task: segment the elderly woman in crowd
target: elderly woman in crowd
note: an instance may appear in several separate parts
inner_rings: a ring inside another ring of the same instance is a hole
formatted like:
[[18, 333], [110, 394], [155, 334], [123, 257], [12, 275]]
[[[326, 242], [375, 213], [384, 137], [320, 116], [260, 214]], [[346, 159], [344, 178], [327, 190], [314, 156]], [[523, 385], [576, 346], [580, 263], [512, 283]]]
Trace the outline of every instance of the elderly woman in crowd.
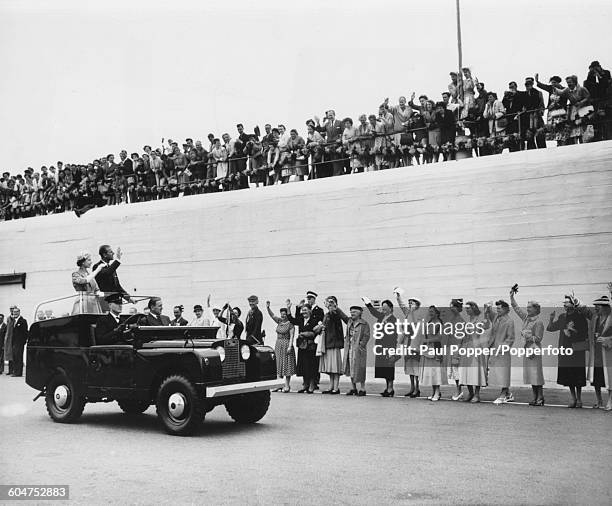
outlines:
[[322, 324], [318, 328], [321, 334], [317, 349], [317, 353], [321, 358], [319, 365], [319, 372], [328, 374], [330, 378], [330, 388], [326, 391], [321, 392], [324, 394], [339, 394], [339, 380], [343, 370], [342, 350], [344, 347], [344, 335], [342, 322], [348, 323], [348, 316], [337, 306], [337, 298], [334, 296], [329, 296], [326, 301], [328, 311], [325, 315]]
[[488, 346], [489, 337], [490, 322], [482, 318], [480, 309], [476, 303], [472, 301], [468, 301], [465, 305], [465, 310], [467, 318], [466, 325], [471, 323], [469, 331], [466, 327], [466, 335], [464, 339], [464, 347], [468, 350], [472, 350], [475, 352], [470, 356], [460, 357], [459, 368], [459, 381], [461, 385], [467, 385], [469, 396], [463, 400], [466, 402], [477, 403], [481, 402], [480, 395], [480, 389], [487, 386], [487, 357], [483, 354], [476, 355], [476, 350], [480, 350]]
[[384, 397], [394, 397], [395, 362], [400, 355], [390, 355], [389, 350], [396, 348], [398, 343], [398, 337], [396, 325], [397, 319], [393, 314], [394, 304], [389, 300], [384, 300], [381, 305], [381, 311], [376, 309], [367, 297], [362, 298], [371, 315], [377, 320], [378, 326], [383, 334], [379, 342], [381, 349], [381, 353], [376, 355], [375, 364], [375, 378], [381, 378], [386, 380], [386, 388], [380, 395]]
[[74, 288], [80, 295], [79, 299], [74, 303], [72, 314], [92, 313], [97, 314], [102, 313], [100, 305], [97, 298], [98, 295], [103, 296], [99, 291], [98, 285], [95, 279], [96, 275], [107, 265], [101, 261], [93, 272], [88, 272], [92, 265], [92, 258], [90, 252], [82, 252], [77, 257], [76, 263], [79, 270], [72, 272], [72, 283]]
[[526, 351], [533, 350], [534, 354], [529, 356], [526, 354], [523, 358], [523, 383], [532, 385], [533, 398], [529, 405], [536, 406], [544, 406], [543, 390], [544, 380], [542, 361], [542, 355], [538, 353], [540, 350], [544, 332], [544, 325], [539, 316], [541, 311], [540, 303], [529, 301], [525, 312], [515, 301], [515, 295], [516, 289], [511, 289], [510, 294], [511, 305], [514, 311], [519, 317], [523, 323], [521, 331], [521, 335], [524, 340], [524, 347]]
[[490, 347], [494, 349], [495, 353], [489, 357], [488, 368], [489, 373], [488, 380], [489, 386], [496, 386], [501, 388], [500, 394], [493, 404], [501, 404], [514, 401], [514, 395], [510, 392], [511, 378], [511, 356], [510, 352], [503, 349], [504, 346], [512, 347], [515, 339], [515, 331], [514, 322], [509, 315], [509, 304], [503, 300], [499, 300], [495, 303], [496, 307], [496, 315], [490, 306], [485, 306], [485, 316], [491, 321], [492, 327], [491, 335], [489, 343]]
[[444, 358], [439, 355], [444, 338], [443, 333], [443, 323], [440, 317], [440, 311], [435, 305], [429, 307], [427, 325], [422, 329], [423, 335], [421, 341], [423, 345], [427, 345], [428, 349], [421, 358], [419, 382], [421, 386], [432, 386], [433, 390], [432, 395], [427, 399], [436, 402], [441, 398], [440, 386], [447, 384], [446, 369], [443, 362]]
[[352, 387], [346, 395], [350, 395], [365, 396], [366, 367], [367, 353], [367, 344], [370, 338], [370, 325], [362, 318], [363, 308], [355, 305], [350, 307], [350, 318], [347, 324], [346, 335], [344, 345], [344, 374], [351, 378]]
[[[404, 396], [414, 398], [420, 396], [419, 380], [420, 370], [420, 363], [421, 357], [419, 351], [421, 343], [420, 340], [423, 334], [419, 333], [413, 334], [413, 327], [408, 327], [408, 332], [403, 333], [398, 344], [403, 344], [410, 347], [410, 353], [404, 357], [404, 372], [409, 376], [411, 385], [410, 391]], [[405, 316], [407, 322], [417, 325], [416, 313], [420, 308], [421, 304], [420, 300], [414, 297], [409, 298], [407, 306], [404, 302], [401, 296], [399, 288], [396, 288], [396, 295], [398, 304]]]
[[275, 351], [277, 370], [277, 374], [279, 378], [285, 377], [285, 386], [282, 391], [286, 393], [290, 391], [290, 380], [296, 371], [296, 361], [294, 347], [294, 326], [288, 317], [288, 308], [280, 308], [280, 317], [275, 316], [270, 306], [270, 301], [266, 301], [266, 305], [269, 316], [274, 320], [277, 325], [276, 331], [277, 333], [277, 338], [275, 346]]
[[605, 410], [612, 411], [612, 316], [610, 302], [610, 297], [604, 295], [593, 302], [595, 309], [595, 314], [592, 318], [589, 330], [589, 356], [588, 379], [595, 389], [597, 399], [594, 408], [596, 409], [603, 408], [603, 402], [601, 392], [602, 387], [607, 388], [608, 392], [608, 398]]
[[557, 383], [569, 387], [571, 399], [568, 405], [569, 408], [582, 408], [582, 402], [581, 395], [582, 387], [586, 386], [586, 350], [588, 346], [588, 321], [578, 299], [573, 294], [565, 296], [564, 306], [565, 314], [561, 314], [555, 321], [555, 310], [550, 315], [550, 320], [546, 330], [550, 332], [559, 331], [559, 348], [572, 348], [573, 354], [558, 355], [558, 368]]

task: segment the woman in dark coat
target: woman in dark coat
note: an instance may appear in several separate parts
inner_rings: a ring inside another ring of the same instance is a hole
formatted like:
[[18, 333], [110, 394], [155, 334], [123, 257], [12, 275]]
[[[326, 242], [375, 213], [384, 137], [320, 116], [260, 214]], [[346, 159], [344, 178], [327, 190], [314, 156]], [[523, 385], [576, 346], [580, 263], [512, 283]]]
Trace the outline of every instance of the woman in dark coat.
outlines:
[[588, 332], [588, 322], [577, 298], [572, 295], [566, 295], [564, 304], [565, 314], [559, 315], [558, 319], [554, 322], [555, 312], [551, 313], [549, 323], [546, 330], [550, 332], [559, 331], [559, 347], [570, 348], [574, 351], [571, 355], [558, 355], [558, 374], [557, 383], [569, 387], [571, 396], [569, 408], [582, 408], [581, 391], [582, 387], [586, 386], [586, 355]]
[[301, 317], [297, 317], [289, 320], [298, 325], [298, 333], [296, 341], [298, 352], [296, 374], [298, 376], [302, 376], [304, 388], [297, 391], [300, 393], [305, 392], [310, 394], [314, 393], [316, 379], [319, 367], [319, 357], [316, 356], [315, 329], [318, 323], [312, 316], [312, 309], [309, 304], [305, 304], [298, 308]]
[[[395, 349], [397, 346], [398, 338], [396, 324], [397, 320], [393, 313], [393, 303], [389, 300], [383, 300], [381, 307], [382, 311], [378, 311], [369, 300], [364, 298], [364, 301], [369, 311], [376, 319], [382, 333], [382, 337], [377, 343], [381, 348], [382, 352], [375, 357], [375, 378], [384, 378], [386, 381], [386, 389], [380, 394], [384, 397], [394, 397], [394, 387], [395, 365], [396, 359], [401, 358], [397, 355], [388, 355], [388, 349]], [[393, 326], [393, 331], [386, 331], [385, 327], [390, 322]], [[377, 334], [375, 331], [373, 334], [375, 338]]]

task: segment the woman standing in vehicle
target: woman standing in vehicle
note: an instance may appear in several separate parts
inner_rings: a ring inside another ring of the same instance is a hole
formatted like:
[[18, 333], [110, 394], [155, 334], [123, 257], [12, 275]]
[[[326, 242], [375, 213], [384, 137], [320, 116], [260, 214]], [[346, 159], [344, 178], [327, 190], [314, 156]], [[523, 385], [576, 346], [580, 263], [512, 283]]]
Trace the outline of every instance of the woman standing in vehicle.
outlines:
[[72, 273], [72, 283], [75, 290], [79, 293], [80, 297], [74, 304], [72, 314], [92, 313], [97, 314], [103, 313], [97, 298], [100, 293], [95, 277], [106, 265], [102, 261], [94, 271], [90, 273], [89, 269], [92, 265], [92, 260], [90, 252], [83, 252], [77, 256], [76, 262], [79, 269]]

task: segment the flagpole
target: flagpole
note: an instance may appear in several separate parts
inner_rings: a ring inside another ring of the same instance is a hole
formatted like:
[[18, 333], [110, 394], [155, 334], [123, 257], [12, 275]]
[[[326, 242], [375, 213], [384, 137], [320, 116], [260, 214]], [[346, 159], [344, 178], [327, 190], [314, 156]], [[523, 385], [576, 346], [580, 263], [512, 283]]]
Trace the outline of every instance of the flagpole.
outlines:
[[456, 0], [456, 15], [457, 37], [458, 63], [458, 85], [460, 98], [463, 99], [463, 88], [462, 83], [463, 79], [462, 74], [462, 50], [461, 27], [460, 4], [460, 0]]

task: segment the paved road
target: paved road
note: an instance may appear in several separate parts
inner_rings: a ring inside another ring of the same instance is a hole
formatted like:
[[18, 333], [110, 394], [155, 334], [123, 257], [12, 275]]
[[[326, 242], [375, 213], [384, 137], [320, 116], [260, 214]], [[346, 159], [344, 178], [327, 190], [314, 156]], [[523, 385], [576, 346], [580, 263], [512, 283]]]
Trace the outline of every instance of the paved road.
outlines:
[[534, 408], [519, 405], [493, 406], [396, 398], [274, 394], [269, 414], [257, 425], [241, 426], [232, 423], [222, 407], [209, 414], [201, 434], [188, 438], [168, 436], [160, 430], [153, 407], [140, 417], [131, 418], [121, 413], [116, 404], [88, 405], [79, 424], [69, 425], [55, 424], [47, 417], [42, 400], [32, 404], [33, 391], [17, 378], [0, 377], [0, 484], [70, 484], [72, 504], [120, 503], [125, 504], [191, 503], [224, 504], [437, 504], [441, 503], [568, 504], [611, 504], [612, 414], [589, 409], [573, 410], [552, 407]]

